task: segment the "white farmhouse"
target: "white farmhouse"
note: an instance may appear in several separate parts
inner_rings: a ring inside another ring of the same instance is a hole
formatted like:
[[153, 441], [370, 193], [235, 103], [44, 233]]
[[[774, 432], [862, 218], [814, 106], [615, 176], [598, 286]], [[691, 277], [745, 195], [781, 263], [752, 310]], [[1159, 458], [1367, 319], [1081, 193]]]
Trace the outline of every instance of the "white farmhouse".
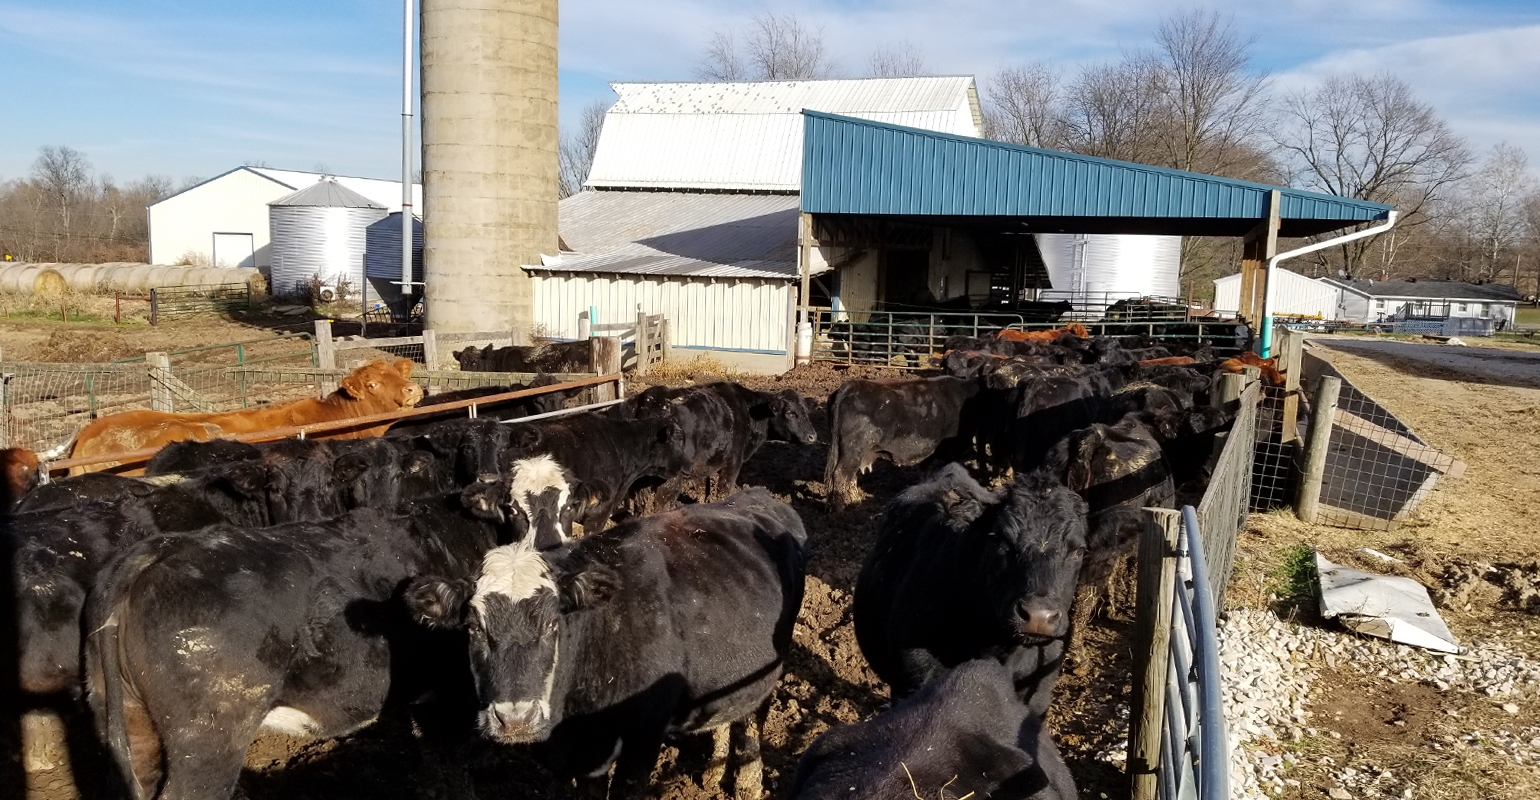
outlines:
[[1491, 320], [1499, 329], [1513, 325], [1520, 295], [1512, 285], [1417, 279], [1400, 281], [1348, 280], [1322, 278], [1321, 282], [1339, 290], [1336, 319], [1364, 323], [1409, 318], [1474, 318]]

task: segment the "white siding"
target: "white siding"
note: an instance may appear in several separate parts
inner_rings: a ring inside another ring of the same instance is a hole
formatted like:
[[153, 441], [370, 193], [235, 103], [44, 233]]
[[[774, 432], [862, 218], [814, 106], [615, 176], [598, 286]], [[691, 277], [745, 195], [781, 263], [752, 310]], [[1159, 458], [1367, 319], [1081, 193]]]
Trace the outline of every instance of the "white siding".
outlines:
[[784, 353], [788, 344], [791, 283], [771, 280], [682, 278], [675, 276], [652, 276], [539, 273], [533, 274], [534, 322], [553, 337], [576, 338], [578, 315], [597, 305], [599, 325], [634, 323], [639, 308], [649, 314], [663, 314], [670, 320], [674, 346]]
[[[1276, 285], [1273, 296], [1275, 314], [1285, 315], [1316, 316], [1329, 320], [1338, 318], [1338, 288], [1288, 270], [1276, 269], [1275, 274]], [[1229, 314], [1238, 313], [1241, 276], [1236, 274], [1215, 280], [1215, 310]]]

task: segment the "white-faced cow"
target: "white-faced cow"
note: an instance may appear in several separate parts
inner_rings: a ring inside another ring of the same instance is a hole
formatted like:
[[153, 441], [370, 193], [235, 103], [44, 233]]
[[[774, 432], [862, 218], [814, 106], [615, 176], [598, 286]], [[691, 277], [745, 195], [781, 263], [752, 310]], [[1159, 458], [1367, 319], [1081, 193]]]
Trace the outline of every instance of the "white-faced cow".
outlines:
[[[805, 531], [797, 513], [762, 489], [751, 489], [714, 504], [703, 504], [631, 521], [543, 553], [527, 540], [489, 552], [475, 580], [420, 580], [407, 591], [408, 606], [428, 625], [468, 628], [470, 655], [482, 704], [481, 729], [486, 736], [503, 743], [543, 743], [540, 752], [556, 772], [604, 779], [614, 764], [611, 797], [643, 793], [666, 735], [718, 729], [752, 718], [760, 723], [788, 650], [804, 587]], [[757, 733], [736, 776], [740, 795], [759, 796]]]

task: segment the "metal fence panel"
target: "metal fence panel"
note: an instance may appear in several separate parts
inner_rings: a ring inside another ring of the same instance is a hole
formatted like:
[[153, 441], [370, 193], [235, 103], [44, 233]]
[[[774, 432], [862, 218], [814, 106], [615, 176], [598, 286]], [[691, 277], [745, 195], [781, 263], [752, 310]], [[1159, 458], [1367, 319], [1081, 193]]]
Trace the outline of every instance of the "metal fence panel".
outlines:
[[205, 313], [229, 313], [235, 310], [243, 310], [251, 308], [251, 289], [248, 283], [228, 283], [154, 288], [150, 290], [151, 313], [149, 322], [153, 325], [168, 319]]

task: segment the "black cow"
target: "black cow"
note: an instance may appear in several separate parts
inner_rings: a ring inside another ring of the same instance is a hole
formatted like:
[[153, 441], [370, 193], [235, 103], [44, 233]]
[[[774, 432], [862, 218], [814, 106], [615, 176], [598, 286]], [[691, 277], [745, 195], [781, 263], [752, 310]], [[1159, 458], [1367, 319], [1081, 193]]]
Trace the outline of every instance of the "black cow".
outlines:
[[205, 441], [186, 440], [169, 443], [147, 461], [145, 475], [182, 474], [259, 459], [261, 455], [260, 445], [225, 439], [214, 439]]
[[1087, 534], [1088, 550], [1081, 576], [1082, 583], [1091, 583], [1104, 579], [1114, 561], [1132, 547], [1145, 523], [1144, 507], [1172, 507], [1175, 496], [1174, 484], [1159, 441], [1136, 415], [1127, 416], [1114, 425], [1096, 423], [1063, 438], [1046, 457], [1041, 468], [1043, 476], [1059, 481], [1085, 499], [1088, 509]]
[[827, 327], [826, 332], [831, 342], [840, 343], [850, 356], [869, 362], [887, 364], [897, 357], [901, 366], [921, 367], [921, 353], [929, 347], [930, 331], [927, 325], [898, 318], [887, 312], [874, 312], [869, 314], [867, 322], [835, 321]]
[[658, 492], [668, 502], [677, 497], [688, 482], [697, 481], [702, 485], [701, 499], [710, 500], [709, 479], [715, 475], [720, 494], [735, 492], [740, 470], [768, 439], [811, 444], [818, 439], [806, 402], [794, 389], [772, 394], [755, 391], [736, 383], [719, 382], [685, 388], [651, 387], [617, 407], [617, 416], [624, 419], [669, 419], [676, 425], [679, 435], [671, 441], [670, 477]]
[[857, 641], [875, 673], [890, 685], [894, 698], [907, 697], [947, 668], [983, 656], [1009, 663], [1017, 673], [1016, 689], [1037, 715], [1044, 712], [1060, 668], [1078, 574], [1086, 545], [1086, 503], [1056, 482], [1036, 474], [1022, 475], [998, 494], [985, 491], [960, 465], [950, 464], [927, 481], [898, 494], [883, 513], [872, 550], [862, 568], [854, 593], [853, 612]]
[[671, 443], [679, 438], [678, 426], [670, 419], [625, 420], [590, 412], [566, 417], [511, 425], [507, 474], [508, 499], [504, 507], [512, 516], [517, 531], [530, 531], [541, 547], [551, 546], [572, 535], [571, 524], [576, 521], [590, 531], [603, 527], [629, 495], [634, 484], [644, 477], [668, 480]]
[[966, 456], [972, 442], [977, 421], [970, 412], [970, 401], [981, 393], [980, 381], [945, 376], [923, 379], [875, 380], [847, 380], [828, 400], [831, 440], [824, 478], [831, 507], [837, 510], [862, 498], [855, 476], [866, 471], [880, 455], [901, 466], [916, 464], [934, 456], [937, 461], [949, 461]]
[[[716, 504], [703, 504], [631, 521], [546, 553], [521, 543], [491, 552], [477, 580], [423, 580], [408, 589], [408, 604], [427, 625], [468, 627], [471, 659], [481, 697], [481, 728], [488, 737], [507, 743], [545, 742], [542, 752], [557, 771], [575, 775], [604, 776], [615, 763], [613, 797], [643, 793], [666, 735], [719, 728], [754, 714], [761, 723], [791, 641], [791, 632], [803, 596], [806, 534], [797, 513], [762, 489], [751, 489]], [[749, 764], [737, 774], [739, 796], [759, 797], [757, 737], [750, 736]]]
[[590, 368], [591, 340], [584, 339], [570, 342], [549, 342], [536, 345], [495, 348], [490, 344], [480, 349], [471, 347], [453, 353], [463, 372], [501, 372], [568, 373], [587, 372]]
[[248, 745], [261, 728], [303, 736], [334, 737], [358, 729], [379, 715], [389, 696], [410, 700], [429, 685], [451, 684], [464, 667], [462, 643], [411, 624], [399, 602], [400, 589], [418, 575], [474, 576], [483, 555], [499, 543], [497, 528], [462, 514], [457, 495], [412, 507], [401, 516], [364, 508], [337, 519], [259, 529], [220, 526], [196, 536], [156, 536], [133, 545], [105, 572], [87, 612], [86, 676], [92, 713], [135, 798], [225, 798], [233, 793]]
[[1077, 800], [1075, 783], [1040, 714], [1034, 714], [1017, 698], [1010, 670], [993, 659], [977, 659], [955, 667], [891, 709], [863, 723], [835, 727], [821, 735], [800, 758], [790, 796], [798, 800], [848, 800], [852, 798], [967, 797], [1028, 800]]
[[1053, 446], [1071, 432], [1098, 421], [1101, 417], [1104, 403], [1114, 392], [1102, 372], [1094, 371], [1071, 375], [1048, 375], [1021, 381], [1018, 387], [1015, 408], [1015, 418], [1010, 427], [1010, 463], [1019, 472], [1027, 472], [1037, 468]]

